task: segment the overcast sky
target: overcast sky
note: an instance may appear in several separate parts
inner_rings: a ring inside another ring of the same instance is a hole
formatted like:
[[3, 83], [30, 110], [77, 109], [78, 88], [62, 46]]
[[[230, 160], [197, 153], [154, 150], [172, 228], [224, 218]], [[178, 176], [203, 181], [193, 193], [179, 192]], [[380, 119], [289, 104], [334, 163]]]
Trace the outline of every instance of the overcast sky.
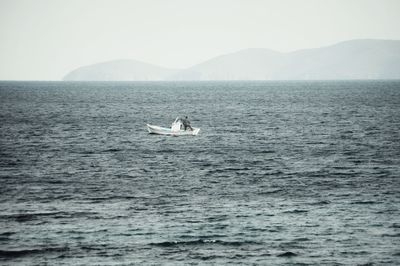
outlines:
[[107, 1], [95, 0], [0, 0], [0, 80], [60, 80], [68, 72], [80, 66], [115, 59], [134, 59], [162, 66], [174, 68], [183, 68], [199, 63], [217, 55], [233, 52], [247, 48], [268, 48], [283, 52], [329, 45], [345, 40], [363, 38], [392, 39], [400, 39], [400, 0], [195, 0], [111, 0]]

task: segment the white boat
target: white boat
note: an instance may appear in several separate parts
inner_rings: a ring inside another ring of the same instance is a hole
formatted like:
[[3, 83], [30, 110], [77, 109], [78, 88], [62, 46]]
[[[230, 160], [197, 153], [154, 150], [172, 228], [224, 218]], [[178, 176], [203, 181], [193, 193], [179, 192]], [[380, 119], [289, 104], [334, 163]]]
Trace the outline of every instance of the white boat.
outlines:
[[179, 118], [180, 117], [176, 118], [174, 122], [172, 123], [171, 128], [166, 128], [158, 126], [147, 124], [147, 128], [149, 132], [149, 133], [153, 134], [168, 135], [176, 136], [189, 135], [196, 135], [200, 132], [200, 128], [194, 128], [193, 126], [193, 130], [183, 130], [183, 125]]

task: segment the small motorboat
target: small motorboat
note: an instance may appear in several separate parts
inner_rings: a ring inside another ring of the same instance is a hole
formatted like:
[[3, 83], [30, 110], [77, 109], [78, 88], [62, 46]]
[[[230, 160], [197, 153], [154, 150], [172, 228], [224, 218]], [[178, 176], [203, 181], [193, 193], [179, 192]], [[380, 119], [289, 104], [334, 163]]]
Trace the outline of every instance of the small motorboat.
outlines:
[[183, 129], [183, 125], [178, 116], [173, 123], [172, 122], [171, 128], [166, 128], [158, 126], [147, 124], [147, 128], [149, 132], [149, 133], [153, 134], [168, 135], [176, 136], [191, 135], [196, 135], [200, 132], [200, 128], [194, 128], [193, 126], [193, 130], [188, 130], [190, 129], [185, 130]]

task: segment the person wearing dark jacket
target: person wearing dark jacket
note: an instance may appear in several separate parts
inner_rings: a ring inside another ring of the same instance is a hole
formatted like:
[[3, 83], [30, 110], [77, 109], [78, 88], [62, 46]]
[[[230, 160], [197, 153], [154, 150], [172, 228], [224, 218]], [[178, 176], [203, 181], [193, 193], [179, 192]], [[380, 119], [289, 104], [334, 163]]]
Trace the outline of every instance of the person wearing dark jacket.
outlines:
[[193, 129], [190, 124], [190, 121], [189, 121], [187, 116], [184, 117], [186, 118], [182, 118], [180, 119], [184, 127], [184, 130], [187, 130], [188, 127], [192, 132], [193, 130]]

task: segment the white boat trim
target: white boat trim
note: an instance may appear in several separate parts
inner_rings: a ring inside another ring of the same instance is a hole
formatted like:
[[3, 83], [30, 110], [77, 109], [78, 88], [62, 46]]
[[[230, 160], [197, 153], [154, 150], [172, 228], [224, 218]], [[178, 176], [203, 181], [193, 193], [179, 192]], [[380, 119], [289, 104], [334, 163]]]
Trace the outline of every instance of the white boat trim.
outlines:
[[196, 135], [200, 132], [200, 128], [193, 128], [193, 130], [183, 130], [181, 125], [182, 125], [180, 120], [178, 119], [180, 118], [176, 118], [174, 122], [172, 124], [171, 128], [167, 128], [154, 125], [147, 124], [147, 128], [149, 133], [153, 134], [166, 135], [178, 136], [189, 135]]
[[149, 133], [153, 134], [166, 135], [178, 136], [187, 135], [196, 135], [199, 133], [200, 129], [201, 128], [193, 128], [193, 130], [182, 130], [174, 131], [170, 128], [166, 128], [158, 126], [147, 124], [147, 128]]

